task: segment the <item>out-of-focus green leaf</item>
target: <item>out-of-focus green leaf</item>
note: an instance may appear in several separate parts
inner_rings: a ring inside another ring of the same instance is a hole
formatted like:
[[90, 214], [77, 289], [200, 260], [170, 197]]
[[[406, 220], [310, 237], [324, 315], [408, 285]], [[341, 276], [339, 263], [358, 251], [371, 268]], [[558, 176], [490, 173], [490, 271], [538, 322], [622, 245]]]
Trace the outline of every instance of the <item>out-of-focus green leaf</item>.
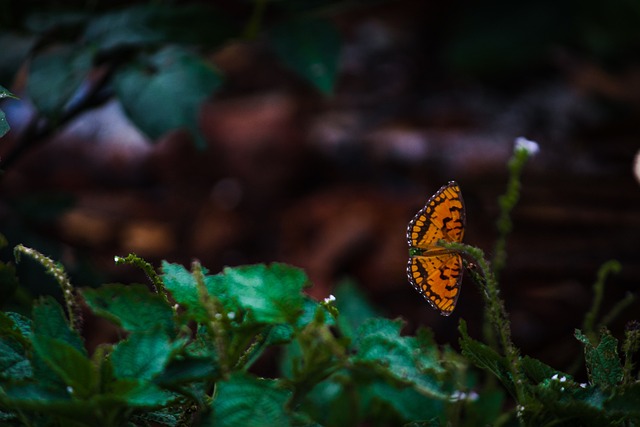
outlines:
[[155, 140], [169, 131], [182, 128], [189, 130], [194, 137], [198, 146], [204, 149], [205, 143], [199, 130], [198, 121], [200, 106], [206, 98], [212, 95], [222, 82], [220, 74], [209, 64], [196, 55], [177, 47], [167, 47], [133, 65], [120, 71], [115, 81], [117, 95], [130, 119], [151, 139]]
[[32, 377], [33, 373], [31, 365], [27, 357], [25, 349], [15, 340], [11, 338], [0, 338], [0, 380], [4, 381], [9, 380], [14, 381], [21, 380]]
[[93, 54], [91, 50], [74, 46], [64, 46], [42, 52], [36, 55], [31, 62], [27, 84], [27, 90], [29, 97], [41, 114], [54, 119], [59, 117], [72, 98], [77, 92], [90, 71], [92, 64]]
[[324, 94], [331, 94], [334, 88], [337, 73], [341, 44], [341, 38], [335, 26], [328, 21], [317, 19], [298, 19], [286, 21], [272, 28], [269, 32], [275, 51], [284, 63], [312, 84]]
[[34, 350], [49, 367], [54, 372], [62, 379], [69, 388], [70, 393], [81, 398], [87, 398], [95, 392], [98, 381], [97, 373], [89, 359], [85, 355], [69, 344], [61, 340], [42, 335], [34, 334], [33, 339]]
[[145, 285], [131, 285], [109, 284], [96, 289], [84, 289], [82, 293], [88, 305], [96, 314], [106, 317], [129, 331], [146, 331], [160, 327], [170, 335], [176, 327], [173, 321], [173, 311], [160, 296], [149, 291]]
[[217, 427], [235, 426], [256, 427], [283, 426], [291, 425], [291, 418], [287, 412], [285, 406], [291, 392], [278, 386], [278, 382], [273, 380], [259, 379], [243, 374], [235, 374], [229, 380], [216, 383], [216, 397], [212, 405], [213, 412], [209, 418], [203, 422], [202, 426]]
[[34, 333], [39, 335], [58, 339], [70, 345], [86, 356], [86, 350], [80, 335], [69, 327], [68, 321], [60, 305], [51, 297], [44, 297], [33, 307], [33, 327]]
[[338, 325], [343, 334], [348, 337], [353, 338], [356, 330], [367, 320], [381, 315], [368, 300], [366, 295], [361, 291], [353, 281], [348, 280], [344, 280], [337, 285], [334, 293], [336, 298], [335, 305], [338, 309], [340, 314], [337, 320]]

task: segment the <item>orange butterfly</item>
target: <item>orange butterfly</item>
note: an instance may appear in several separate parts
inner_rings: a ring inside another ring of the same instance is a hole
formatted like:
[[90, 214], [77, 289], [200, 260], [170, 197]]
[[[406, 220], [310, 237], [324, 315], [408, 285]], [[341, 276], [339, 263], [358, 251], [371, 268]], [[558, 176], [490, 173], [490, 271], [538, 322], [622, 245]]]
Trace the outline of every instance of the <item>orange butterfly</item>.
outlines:
[[455, 181], [451, 181], [446, 185], [440, 188], [428, 201], [425, 207], [417, 213], [408, 225], [407, 236], [410, 257], [407, 268], [408, 279], [414, 288], [442, 315], [447, 316], [453, 312], [460, 292], [463, 269], [462, 258], [459, 252], [437, 246], [437, 242], [441, 239], [450, 242], [461, 242], [464, 234], [465, 220], [464, 204], [459, 186]]

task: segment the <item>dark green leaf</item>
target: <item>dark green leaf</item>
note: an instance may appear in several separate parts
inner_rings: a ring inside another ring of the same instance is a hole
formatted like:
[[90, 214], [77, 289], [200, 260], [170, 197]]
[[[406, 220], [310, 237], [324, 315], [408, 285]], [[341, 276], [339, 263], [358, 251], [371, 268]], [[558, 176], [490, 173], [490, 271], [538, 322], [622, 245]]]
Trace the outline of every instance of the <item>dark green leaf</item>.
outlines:
[[374, 381], [371, 385], [372, 398], [384, 403], [395, 410], [398, 418], [404, 423], [414, 420], [422, 420], [434, 418], [443, 413], [444, 409], [444, 400], [431, 398], [419, 393], [414, 387], [400, 387], [381, 381]]
[[118, 378], [135, 378], [141, 380], [148, 380], [154, 377], [163, 371], [170, 358], [173, 348], [168, 336], [163, 330], [158, 328], [156, 330], [144, 332], [134, 332], [125, 340], [121, 342], [116, 346], [111, 355], [111, 362], [113, 363], [114, 375]]
[[184, 383], [209, 380], [219, 377], [219, 367], [216, 361], [209, 358], [188, 358], [180, 360], [173, 360], [155, 380], [156, 383], [163, 385]]
[[571, 376], [560, 371], [556, 370], [536, 359], [526, 356], [521, 359], [520, 366], [527, 377], [531, 379], [535, 383], [539, 383], [545, 380], [547, 380], [555, 376], [561, 378], [563, 377], [567, 380], [572, 380]]
[[291, 425], [291, 419], [284, 407], [290, 395], [289, 391], [279, 387], [277, 382], [272, 380], [258, 379], [244, 374], [235, 374], [227, 381], [217, 383], [217, 389], [216, 398], [212, 405], [213, 412], [211, 416], [203, 425], [208, 426], [222, 427], [231, 426], [257, 427], [286, 426]]
[[340, 35], [332, 23], [319, 19], [303, 19], [287, 21], [272, 28], [269, 34], [276, 52], [284, 63], [310, 82], [323, 93], [330, 94], [333, 90], [336, 78], [341, 44]]
[[112, 385], [110, 390], [115, 396], [126, 401], [127, 405], [131, 407], [152, 408], [159, 408], [166, 405], [177, 398], [176, 394], [161, 389], [155, 384], [142, 380], [138, 380], [131, 378], [119, 380]]
[[86, 355], [86, 350], [80, 335], [69, 327], [67, 318], [63, 312], [62, 307], [52, 298], [47, 296], [40, 299], [33, 309], [33, 330], [35, 334], [48, 337], [55, 338], [69, 344], [77, 350]]
[[413, 337], [400, 337], [400, 331], [403, 326], [403, 322], [399, 320], [393, 321], [381, 318], [375, 318], [364, 322], [357, 332], [354, 345], [359, 351], [352, 359], [356, 362], [365, 362], [363, 368], [377, 370], [389, 378], [393, 378], [397, 381], [414, 384], [425, 394], [441, 398], [446, 398], [435, 375], [443, 371], [438, 359], [437, 355], [422, 346], [423, 342]]
[[32, 368], [27, 356], [25, 349], [15, 340], [11, 338], [3, 338], [0, 338], [0, 379], [5, 380], [10, 380], [14, 381], [32, 377], [33, 373]]
[[506, 360], [489, 347], [481, 343], [470, 338], [467, 332], [466, 323], [461, 319], [459, 327], [461, 337], [459, 341], [462, 353], [466, 357], [479, 368], [487, 370], [499, 379], [512, 394], [514, 393], [513, 385]]
[[605, 408], [609, 411], [621, 414], [627, 417], [635, 417], [636, 422], [640, 421], [640, 383], [635, 383], [630, 386], [618, 389], [616, 391], [615, 395], [605, 402]]
[[592, 384], [605, 388], [614, 386], [620, 383], [623, 375], [622, 366], [617, 349], [617, 340], [606, 330], [602, 333], [600, 342], [596, 348], [581, 331], [576, 329], [575, 334], [576, 338], [584, 344], [585, 361], [590, 380]]
[[149, 291], [147, 287], [142, 285], [129, 285], [111, 284], [95, 289], [83, 289], [82, 294], [90, 308], [97, 314], [107, 318], [131, 332], [152, 330], [159, 327], [169, 334], [176, 328], [173, 319], [173, 311], [160, 296]]
[[69, 344], [61, 340], [42, 335], [34, 334], [33, 339], [34, 350], [38, 355], [64, 382], [69, 387], [68, 392], [76, 397], [86, 398], [92, 395], [96, 388], [98, 382], [97, 373], [91, 362], [85, 355]]
[[27, 84], [27, 90], [30, 98], [41, 114], [54, 119], [61, 115], [63, 108], [67, 105], [86, 77], [91, 68], [93, 55], [91, 51], [73, 46], [66, 46], [38, 54], [31, 62]]
[[117, 94], [127, 114], [140, 129], [153, 140], [172, 130], [183, 128], [188, 129], [196, 139], [198, 146], [203, 148], [205, 143], [199, 131], [198, 118], [200, 107], [204, 100], [213, 94], [222, 82], [220, 75], [213, 67], [194, 54], [176, 47], [166, 47], [142, 62], [124, 69], [119, 73], [115, 81]]
[[338, 284], [335, 290], [335, 295], [336, 299], [335, 304], [341, 314], [337, 319], [338, 325], [343, 334], [348, 337], [353, 338], [356, 330], [367, 320], [381, 315], [368, 300], [366, 295], [359, 289], [353, 281], [344, 280]]

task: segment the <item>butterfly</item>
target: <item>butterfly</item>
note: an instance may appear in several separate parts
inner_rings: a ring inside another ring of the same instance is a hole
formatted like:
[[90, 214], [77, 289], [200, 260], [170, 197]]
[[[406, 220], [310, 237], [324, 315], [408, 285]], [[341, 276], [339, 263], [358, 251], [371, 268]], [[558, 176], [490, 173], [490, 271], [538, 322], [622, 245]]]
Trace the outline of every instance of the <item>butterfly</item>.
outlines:
[[407, 235], [410, 256], [407, 267], [408, 280], [415, 289], [429, 302], [431, 306], [445, 316], [451, 315], [455, 307], [460, 293], [463, 269], [462, 256], [457, 251], [437, 246], [439, 240], [450, 242], [461, 242], [464, 234], [465, 220], [465, 213], [464, 204], [459, 185], [455, 181], [451, 181], [436, 192], [408, 224]]

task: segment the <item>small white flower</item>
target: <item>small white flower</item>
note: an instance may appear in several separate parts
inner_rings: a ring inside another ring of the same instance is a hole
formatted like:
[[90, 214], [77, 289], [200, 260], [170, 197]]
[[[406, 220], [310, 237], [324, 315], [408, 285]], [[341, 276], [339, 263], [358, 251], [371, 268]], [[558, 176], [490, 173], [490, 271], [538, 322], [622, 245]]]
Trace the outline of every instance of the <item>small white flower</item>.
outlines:
[[558, 379], [558, 375], [557, 373], [555, 374], [551, 377], [552, 380], [556, 380]]
[[560, 378], [560, 382], [564, 382], [568, 379], [564, 376], [563, 376]]
[[71, 386], [67, 386], [66, 391], [70, 394], [72, 394], [74, 390], [73, 389]]
[[586, 388], [587, 386], [587, 384], [585, 383], [581, 383], [578, 385], [582, 388]]
[[532, 156], [536, 154], [540, 151], [539, 144], [536, 142], [528, 139], [524, 137], [517, 137], [514, 142], [514, 150], [516, 151], [521, 150], [525, 150], [528, 154]]
[[120, 262], [122, 258], [121, 257], [116, 255], [115, 257], [114, 255], [114, 262], [116, 263]]
[[336, 300], [335, 296], [331, 294], [326, 298], [324, 299], [324, 303], [330, 303]]
[[235, 317], [235, 312], [229, 312], [227, 315], [228, 319], [233, 320]]

